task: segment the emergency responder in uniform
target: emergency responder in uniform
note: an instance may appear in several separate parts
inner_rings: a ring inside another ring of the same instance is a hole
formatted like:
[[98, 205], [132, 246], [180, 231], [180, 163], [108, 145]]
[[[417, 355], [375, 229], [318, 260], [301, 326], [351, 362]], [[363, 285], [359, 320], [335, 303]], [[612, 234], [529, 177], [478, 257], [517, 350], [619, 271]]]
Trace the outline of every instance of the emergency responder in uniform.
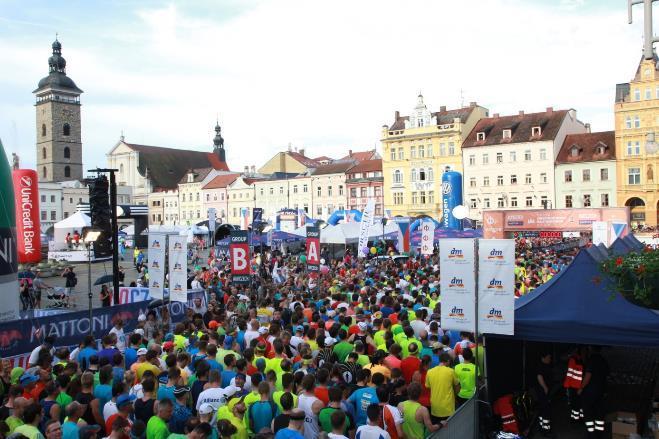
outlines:
[[539, 414], [540, 427], [543, 434], [547, 436], [552, 436], [551, 429], [551, 407], [550, 394], [552, 387], [552, 378], [551, 353], [545, 352], [541, 354], [536, 371], [536, 381], [535, 385], [537, 392], [537, 399]]
[[603, 437], [605, 428], [604, 417], [604, 400], [606, 388], [606, 382], [609, 371], [609, 366], [607, 362], [601, 354], [601, 347], [597, 346], [593, 346], [586, 364], [582, 389], [580, 389], [581, 403], [584, 410], [584, 416], [587, 433], [587, 438], [599, 438]]
[[574, 352], [569, 357], [566, 375], [563, 382], [563, 386], [566, 390], [568, 399], [568, 404], [571, 411], [571, 419], [573, 422], [577, 422], [584, 417], [583, 409], [581, 408], [580, 399], [578, 392], [582, 388], [583, 378], [583, 359], [579, 348], [575, 348]]

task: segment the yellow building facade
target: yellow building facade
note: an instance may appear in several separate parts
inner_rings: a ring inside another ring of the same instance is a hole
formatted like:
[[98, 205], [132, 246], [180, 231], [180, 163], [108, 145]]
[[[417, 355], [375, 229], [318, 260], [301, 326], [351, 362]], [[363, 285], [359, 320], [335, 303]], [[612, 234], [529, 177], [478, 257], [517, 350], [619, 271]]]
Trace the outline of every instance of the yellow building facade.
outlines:
[[656, 66], [658, 60], [655, 54], [652, 59], [645, 59], [641, 61], [635, 76], [629, 83], [618, 84], [616, 89], [615, 116], [617, 192], [618, 205], [630, 207], [632, 225], [656, 226], [658, 222], [659, 200], [659, 179], [654, 176], [659, 165], [659, 149], [657, 144], [659, 132], [659, 70]]
[[438, 218], [441, 211], [441, 175], [448, 168], [462, 173], [462, 144], [480, 118], [488, 117], [488, 110], [472, 102], [468, 107], [451, 110], [441, 106], [439, 112], [431, 112], [424, 103], [423, 96], [419, 95], [415, 106], [409, 116], [401, 116], [399, 112], [395, 112], [395, 122], [390, 126], [386, 125], [382, 126], [382, 162], [384, 182], [384, 199], [385, 211], [390, 211], [392, 215], [414, 216], [427, 215]]

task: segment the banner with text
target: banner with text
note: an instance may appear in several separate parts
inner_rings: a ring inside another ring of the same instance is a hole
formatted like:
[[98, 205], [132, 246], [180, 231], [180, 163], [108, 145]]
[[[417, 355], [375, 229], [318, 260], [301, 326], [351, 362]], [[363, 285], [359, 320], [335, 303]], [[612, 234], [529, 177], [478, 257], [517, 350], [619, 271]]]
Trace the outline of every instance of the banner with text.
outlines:
[[248, 231], [244, 230], [232, 230], [230, 237], [229, 251], [231, 263], [232, 284], [249, 284], [251, 280], [251, 274]]
[[319, 271], [320, 261], [320, 231], [318, 227], [307, 226], [306, 251], [306, 257], [307, 271], [311, 272], [315, 272]]
[[421, 225], [421, 255], [432, 255], [434, 250], [434, 237], [435, 225], [433, 221], [423, 221]]
[[373, 218], [375, 206], [375, 201], [373, 198], [369, 198], [365, 207], [362, 215], [362, 219], [360, 225], [358, 247], [358, 257], [365, 257], [368, 253], [368, 242], [369, 230], [373, 222]]
[[170, 301], [175, 302], [185, 302], [187, 297], [187, 237], [173, 235], [169, 237], [169, 283]]
[[165, 249], [167, 240], [167, 236], [163, 234], [148, 233], [148, 255], [149, 293], [152, 298], [159, 299], [163, 299], [163, 295], [165, 276]]
[[514, 311], [515, 299], [514, 290], [515, 278], [514, 274], [515, 248], [515, 241], [506, 239], [480, 239], [479, 244], [479, 253], [478, 320], [479, 332], [484, 333], [510, 335], [514, 335]]
[[609, 245], [609, 239], [608, 234], [609, 230], [608, 227], [608, 223], [604, 221], [596, 221], [592, 223], [592, 242], [595, 246], [601, 243], [608, 247]]
[[445, 239], [440, 241], [440, 270], [441, 274], [440, 283], [442, 295], [441, 317], [442, 329], [475, 332], [475, 262], [474, 239]]

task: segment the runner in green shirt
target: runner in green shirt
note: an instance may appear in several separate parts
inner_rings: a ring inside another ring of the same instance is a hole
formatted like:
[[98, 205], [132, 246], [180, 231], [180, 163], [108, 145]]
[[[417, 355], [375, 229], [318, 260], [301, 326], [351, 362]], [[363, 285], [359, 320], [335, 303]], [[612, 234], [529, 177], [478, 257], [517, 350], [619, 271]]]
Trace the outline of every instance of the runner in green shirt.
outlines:
[[474, 395], [476, 386], [476, 367], [474, 363], [473, 351], [469, 348], [464, 348], [462, 354], [464, 362], [457, 365], [454, 368], [457, 377], [460, 383], [460, 391], [457, 396], [459, 397], [458, 405], [463, 403]]
[[170, 434], [167, 424], [173, 413], [173, 402], [169, 399], [164, 399], [159, 402], [157, 415], [153, 415], [148, 421], [146, 431], [146, 439], [167, 439]]
[[348, 335], [347, 337], [347, 333], [344, 329], [340, 329], [338, 333], [338, 337], [339, 337], [341, 341], [335, 345], [333, 351], [337, 356], [340, 363], [344, 362], [350, 352], [352, 352], [354, 347], [353, 344], [347, 341]]
[[[327, 433], [332, 433], [332, 428], [331, 417], [334, 412], [338, 411], [342, 411], [341, 406], [341, 401], [343, 392], [341, 387], [334, 387], [328, 388], [329, 403], [327, 407], [321, 409], [318, 415], [318, 422], [321, 429]], [[356, 429], [354, 423], [351, 417], [348, 414], [345, 424], [344, 436], [348, 437], [348, 431]]]

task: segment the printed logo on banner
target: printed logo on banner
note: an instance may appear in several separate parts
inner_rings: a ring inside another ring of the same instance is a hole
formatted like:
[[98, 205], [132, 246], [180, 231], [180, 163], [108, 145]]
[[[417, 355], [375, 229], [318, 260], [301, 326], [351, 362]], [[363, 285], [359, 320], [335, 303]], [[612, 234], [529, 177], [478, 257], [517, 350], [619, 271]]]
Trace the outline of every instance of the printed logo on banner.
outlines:
[[478, 287], [479, 319], [479, 331], [483, 333], [514, 335], [514, 305], [515, 301], [514, 290], [514, 240], [491, 239], [480, 239], [479, 244], [479, 283]]
[[448, 256], [448, 259], [464, 259], [464, 255], [462, 250], [460, 249], [452, 248]]
[[320, 261], [319, 252], [320, 242], [320, 231], [318, 227], [307, 227], [306, 251], [307, 265], [307, 270], [311, 272], [315, 272], [319, 271]]
[[494, 308], [492, 308], [489, 312], [486, 317], [488, 319], [499, 320], [503, 320], [504, 318], [502, 312], [502, 310]]
[[462, 278], [453, 277], [450, 281], [448, 287], [451, 288], [464, 288], [464, 282]]
[[154, 239], [151, 247], [156, 249], [161, 248], [160, 241], [156, 239]]
[[231, 231], [229, 249], [231, 264], [232, 283], [237, 284], [249, 284], [251, 280], [251, 268], [249, 262], [250, 257], [249, 252], [248, 232], [244, 230], [233, 230]]
[[475, 322], [477, 317], [475, 307], [475, 278], [474, 239], [444, 239], [440, 241], [440, 270], [442, 274], [440, 281], [440, 285], [442, 293], [442, 305], [441, 310], [442, 328], [448, 330], [464, 331], [473, 332]]
[[449, 312], [449, 317], [464, 319], [465, 317], [464, 311], [463, 308], [460, 308], [456, 306], [454, 306]]
[[170, 301], [175, 302], [185, 302], [187, 298], [187, 275], [186, 271], [187, 265], [187, 248], [186, 241], [187, 237], [183, 236], [169, 236], [169, 283], [170, 287], [169, 294]]
[[503, 286], [502, 281], [495, 278], [492, 278], [489, 283], [487, 287], [489, 289], [499, 290], [503, 290]]
[[494, 249], [492, 249], [489, 253], [487, 257], [488, 260], [502, 260], [504, 259], [503, 252], [502, 250]]

